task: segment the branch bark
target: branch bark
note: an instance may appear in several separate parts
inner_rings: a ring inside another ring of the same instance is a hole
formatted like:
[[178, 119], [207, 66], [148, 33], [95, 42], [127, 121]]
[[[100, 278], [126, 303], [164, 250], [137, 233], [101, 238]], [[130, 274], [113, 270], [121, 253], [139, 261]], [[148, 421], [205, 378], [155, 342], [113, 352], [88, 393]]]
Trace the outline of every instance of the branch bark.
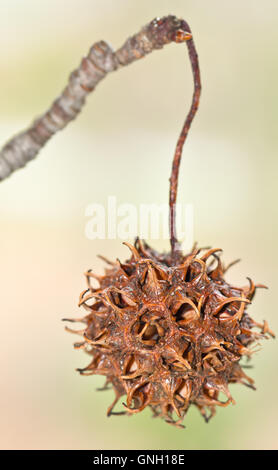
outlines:
[[175, 212], [177, 193], [178, 176], [183, 146], [193, 119], [198, 107], [201, 88], [198, 58], [189, 25], [183, 20], [171, 15], [166, 17], [155, 19], [142, 28], [140, 32], [131, 37], [115, 52], [105, 41], [96, 42], [91, 48], [87, 56], [83, 58], [78, 68], [71, 73], [67, 86], [47, 111], [33, 122], [31, 126], [8, 141], [0, 152], [0, 181], [5, 179], [16, 170], [25, 166], [30, 160], [34, 159], [41, 149], [54, 134], [63, 128], [78, 115], [85, 103], [87, 97], [107, 74], [142, 58], [153, 51], [159, 49], [172, 42], [180, 43], [186, 41], [194, 79], [194, 89], [192, 105], [185, 122], [177, 144], [173, 162], [170, 183], [170, 195], [169, 199], [170, 215], [169, 221], [170, 225], [170, 236], [172, 253], [179, 249], [176, 235]]

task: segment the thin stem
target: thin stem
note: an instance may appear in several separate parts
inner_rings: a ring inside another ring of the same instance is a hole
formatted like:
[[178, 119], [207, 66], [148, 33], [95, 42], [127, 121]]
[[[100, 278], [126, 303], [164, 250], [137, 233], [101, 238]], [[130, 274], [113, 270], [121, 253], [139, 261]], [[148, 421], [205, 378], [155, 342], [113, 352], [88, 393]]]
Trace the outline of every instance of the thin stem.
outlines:
[[[199, 69], [198, 57], [192, 37], [187, 42], [188, 51], [192, 69], [194, 82], [194, 89], [191, 107], [187, 116], [178, 140], [176, 147], [172, 165], [172, 170], [170, 180], [169, 207], [170, 211], [169, 216], [170, 239], [172, 255], [178, 250], [179, 246], [176, 231], [176, 205], [177, 193], [179, 170], [183, 147], [191, 125], [198, 108], [201, 90], [200, 70]], [[190, 33], [192, 32], [186, 22], [184, 22], [183, 28]]]

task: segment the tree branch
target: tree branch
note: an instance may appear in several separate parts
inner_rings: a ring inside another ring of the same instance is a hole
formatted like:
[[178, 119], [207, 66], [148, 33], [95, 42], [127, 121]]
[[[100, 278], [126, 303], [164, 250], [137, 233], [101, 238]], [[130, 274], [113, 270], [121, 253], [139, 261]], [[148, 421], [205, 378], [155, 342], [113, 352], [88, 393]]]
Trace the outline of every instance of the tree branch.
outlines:
[[81, 110], [85, 103], [87, 95], [93, 91], [97, 85], [107, 74], [142, 58], [153, 51], [161, 48], [171, 42], [181, 43], [186, 41], [194, 79], [194, 90], [192, 103], [177, 144], [172, 166], [169, 201], [170, 216], [169, 218], [171, 247], [173, 255], [179, 248], [176, 233], [176, 205], [178, 178], [179, 169], [183, 146], [193, 119], [198, 108], [201, 88], [198, 58], [189, 25], [183, 20], [170, 15], [161, 19], [157, 18], [152, 21], [124, 43], [122, 47], [115, 52], [105, 41], [96, 42], [91, 48], [87, 56], [83, 58], [79, 67], [70, 74], [68, 84], [62, 93], [53, 103], [47, 112], [40, 117], [26, 130], [13, 137], [0, 151], [0, 181], [5, 179], [14, 171], [26, 165], [30, 160], [34, 159], [40, 150], [55, 133], [63, 128], [76, 117]]
[[154, 50], [159, 49], [171, 42], [180, 42], [188, 39], [184, 21], [171, 16], [160, 19], [155, 19], [147, 25], [137, 34], [129, 38], [120, 49], [115, 52], [105, 41], [96, 42], [91, 48], [87, 56], [83, 58], [79, 67], [71, 73], [68, 84], [61, 94], [53, 103], [47, 112], [33, 122], [30, 127], [9, 140], [0, 152], [0, 180], [4, 180], [14, 171], [26, 165], [30, 160], [34, 159], [40, 150], [55, 133], [63, 128], [76, 117], [84, 105], [87, 95], [93, 91], [98, 83], [110, 72], [127, 65], [145, 56]]

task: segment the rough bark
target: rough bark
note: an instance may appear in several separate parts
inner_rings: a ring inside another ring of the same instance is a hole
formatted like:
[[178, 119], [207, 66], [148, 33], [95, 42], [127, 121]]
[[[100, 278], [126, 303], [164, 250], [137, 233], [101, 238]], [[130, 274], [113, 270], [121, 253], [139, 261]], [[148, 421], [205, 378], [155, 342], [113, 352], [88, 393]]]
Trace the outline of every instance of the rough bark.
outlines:
[[183, 146], [192, 122], [198, 108], [201, 89], [200, 74], [197, 54], [189, 25], [185, 21], [174, 16], [168, 16], [163, 18], [156, 18], [148, 24], [138, 33], [128, 39], [121, 48], [114, 52], [112, 48], [104, 41], [97, 42], [91, 48], [87, 56], [83, 58], [78, 68], [71, 73], [67, 86], [62, 93], [53, 103], [47, 112], [40, 117], [26, 130], [12, 138], [0, 151], [0, 181], [6, 178], [14, 171], [24, 166], [37, 155], [40, 150], [55, 133], [63, 128], [76, 117], [81, 110], [85, 103], [87, 95], [93, 91], [97, 85], [107, 74], [142, 58], [153, 51], [161, 48], [171, 42], [186, 42], [192, 69], [194, 82], [194, 90], [192, 104], [178, 140], [174, 156], [170, 181], [169, 208], [169, 224], [172, 253], [180, 251], [176, 233], [176, 206], [178, 179], [179, 170]]
[[135, 61], [171, 42], [181, 42], [190, 39], [189, 28], [185, 21], [178, 19], [174, 16], [170, 16], [160, 19], [155, 19], [126, 41], [121, 48], [114, 52], [110, 45], [103, 41], [95, 43], [91, 48], [87, 56], [83, 58], [78, 68], [71, 73], [67, 86], [46, 112], [32, 123], [30, 127], [15, 136], [7, 142], [0, 152], [0, 180], [7, 178], [11, 173], [27, 164], [30, 160], [34, 159], [40, 150], [55, 133], [63, 128], [76, 117], [84, 105], [88, 94], [92, 92], [100, 81], [110, 72], [114, 71]]

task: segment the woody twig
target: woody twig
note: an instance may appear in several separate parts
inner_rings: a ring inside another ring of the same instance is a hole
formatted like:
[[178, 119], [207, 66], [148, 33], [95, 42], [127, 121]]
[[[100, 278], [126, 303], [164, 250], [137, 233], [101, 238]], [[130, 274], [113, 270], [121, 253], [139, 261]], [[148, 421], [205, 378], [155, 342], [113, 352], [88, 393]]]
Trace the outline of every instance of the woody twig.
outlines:
[[170, 182], [170, 195], [169, 199], [170, 213], [170, 234], [172, 253], [178, 247], [177, 240], [175, 218], [175, 210], [177, 194], [178, 175], [183, 146], [193, 119], [198, 107], [201, 88], [198, 59], [189, 25], [185, 21], [174, 16], [168, 16], [160, 19], [158, 17], [142, 28], [140, 32], [127, 39], [121, 48], [115, 51], [104, 41], [97, 42], [91, 48], [87, 56], [83, 58], [78, 68], [71, 73], [67, 86], [46, 112], [32, 123], [30, 127], [15, 136], [7, 142], [0, 152], [0, 181], [5, 179], [16, 170], [23, 167], [31, 160], [35, 158], [41, 149], [54, 134], [63, 128], [78, 115], [85, 103], [87, 96], [95, 89], [97, 85], [107, 74], [144, 57], [148, 54], [172, 42], [179, 43], [183, 42], [187, 43], [194, 79], [194, 91], [192, 105], [179, 138], [174, 157]]

